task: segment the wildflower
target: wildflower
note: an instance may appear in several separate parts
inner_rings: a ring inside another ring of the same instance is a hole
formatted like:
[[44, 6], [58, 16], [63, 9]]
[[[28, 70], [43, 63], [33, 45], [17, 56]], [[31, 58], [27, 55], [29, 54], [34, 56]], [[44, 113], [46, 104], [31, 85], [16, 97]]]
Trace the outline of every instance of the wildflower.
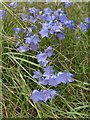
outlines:
[[40, 102], [45, 102], [49, 99], [53, 99], [57, 94], [57, 92], [55, 90], [51, 89], [47, 90], [43, 90], [41, 91], [35, 90], [33, 91], [31, 96], [30, 99], [32, 99], [35, 103]]
[[38, 33], [41, 34], [42, 38], [47, 37], [48, 37], [49, 30], [47, 29], [42, 28], [42, 30]]
[[57, 92], [55, 90], [51, 89], [47, 90], [43, 90], [42, 92], [44, 93], [45, 97], [45, 101], [47, 101], [49, 99], [54, 99], [54, 98], [57, 94]]
[[74, 75], [68, 71], [65, 71], [64, 73], [66, 76], [67, 82], [66, 80], [67, 84], [69, 82], [74, 82], [74, 78], [73, 80]]
[[69, 20], [65, 22], [66, 27], [70, 29], [74, 29], [75, 31], [76, 28], [75, 21], [71, 20]]
[[15, 2], [11, 2], [10, 5], [10, 7], [15, 9], [17, 6], [17, 2], [13, 1]]
[[41, 61], [39, 62], [41, 66], [46, 67], [46, 66], [48, 62], [46, 59], [45, 61]]
[[54, 28], [54, 32], [62, 32], [60, 26], [55, 26]]
[[60, 72], [57, 74], [58, 78], [58, 82], [61, 83], [61, 82], [65, 84], [69, 82], [74, 82], [73, 75], [74, 74], [72, 74], [68, 71], [64, 71], [66, 72]]
[[50, 57], [55, 54], [53, 52], [52, 46], [49, 46], [46, 50], [45, 48], [45, 53], [46, 53], [48, 57]]
[[4, 10], [0, 10], [0, 21], [3, 19], [6, 13], [6, 11]]
[[46, 59], [47, 59], [47, 57], [46, 53], [39, 52], [41, 53], [37, 55], [36, 56], [36, 57], [38, 61], [41, 66], [46, 67], [46, 66], [48, 62]]
[[37, 26], [35, 24], [32, 28], [33, 30], [37, 30]]
[[65, 39], [65, 34], [62, 32], [56, 34], [59, 39], [60, 40]]
[[39, 16], [39, 20], [40, 19], [43, 21], [51, 21], [52, 20], [51, 13], [52, 15], [52, 10], [49, 8], [45, 8], [44, 10], [44, 14]]
[[58, 83], [57, 85], [56, 75], [51, 75], [53, 76], [49, 77], [49, 84], [47, 85], [57, 87]]
[[52, 66], [47, 66], [44, 68], [44, 72], [43, 76], [48, 77], [48, 78], [54, 74], [54, 71]]
[[65, 8], [68, 8], [71, 4], [70, 0], [61, 0], [62, 3], [63, 1]]
[[44, 14], [41, 16], [41, 20], [44, 21], [51, 21], [52, 19], [52, 17], [48, 14]]
[[50, 34], [52, 30], [54, 33], [58, 32], [62, 32], [62, 30], [63, 28], [61, 23], [59, 22], [58, 22], [51, 24]]
[[[48, 30], [49, 29], [56, 24], [55, 23], [52, 19], [51, 21], [48, 22], [50, 23], [46, 23], [47, 25]], [[45, 27], [45, 26], [44, 25], [44, 27]]]
[[38, 79], [38, 82], [43, 85], [45, 86], [49, 84], [49, 78], [40, 78], [42, 79]]
[[21, 19], [22, 17], [22, 21], [24, 21], [28, 20], [28, 15], [24, 14], [22, 14]]
[[65, 8], [68, 8], [71, 4], [72, 3], [66, 2], [64, 2]]
[[49, 8], [45, 8], [44, 11], [45, 14], [51, 15], [52, 14], [52, 10]]
[[39, 14], [39, 10], [33, 7], [34, 8], [29, 8], [29, 11], [32, 16], [35, 16]]
[[43, 101], [46, 102], [44, 93], [40, 91], [36, 90], [35, 89], [32, 93], [32, 96], [30, 97], [35, 103]]
[[15, 34], [18, 34], [20, 32], [21, 28], [14, 28], [15, 32]]
[[35, 45], [39, 44], [37, 43], [40, 42], [39, 36], [36, 34], [35, 33], [32, 37], [32, 41]]
[[86, 23], [84, 23], [80, 22], [80, 27], [83, 32], [85, 32], [87, 30], [88, 26]]
[[61, 13], [59, 19], [61, 23], [65, 24], [66, 21], [68, 21], [68, 19], [65, 13], [62, 14]]
[[24, 52], [29, 51], [29, 48], [26, 46], [21, 45], [19, 48], [16, 49], [20, 52]]
[[90, 17], [88, 17], [86, 18], [84, 23], [86, 23], [87, 29], [90, 29]]
[[30, 16], [30, 20], [29, 21], [33, 23], [35, 23], [37, 21], [36, 16]]
[[48, 56], [44, 53], [40, 52], [41, 53], [36, 56], [36, 57], [39, 63], [40, 62], [45, 62], [47, 57]]
[[36, 51], [38, 50], [39, 45], [37, 43], [36, 45], [33, 43], [30, 44], [30, 49]]
[[31, 44], [32, 42], [32, 38], [31, 37], [27, 37], [25, 43], [26, 44]]
[[63, 13], [65, 12], [60, 9], [57, 9], [54, 13], [54, 15], [56, 18], [60, 16], [61, 14], [65, 14]]
[[45, 22], [43, 23], [42, 24], [42, 29], [49, 29], [50, 27], [49, 23]]
[[33, 43], [35, 45], [39, 44], [37, 43], [40, 42], [39, 36], [36, 34], [32, 35], [34, 36], [27, 37], [25, 42], [26, 44], [30, 44]]
[[53, 29], [49, 29], [51, 30], [49, 31], [52, 36], [54, 33], [55, 33]]
[[28, 36], [31, 36], [32, 34], [32, 30], [29, 26], [27, 29], [28, 29]]
[[35, 71], [34, 72], [33, 78], [38, 78], [36, 79], [42, 78], [43, 75], [42, 74], [40, 70], [39, 69]]
[[89, 23], [90, 25], [90, 17], [86, 17], [85, 22], [85, 23]]

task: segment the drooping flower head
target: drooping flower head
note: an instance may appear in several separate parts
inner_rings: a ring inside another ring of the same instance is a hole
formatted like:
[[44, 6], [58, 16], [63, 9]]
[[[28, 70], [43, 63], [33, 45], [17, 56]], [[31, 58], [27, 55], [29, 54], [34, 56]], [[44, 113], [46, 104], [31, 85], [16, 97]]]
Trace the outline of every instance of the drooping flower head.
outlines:
[[17, 5], [17, 2], [13, 1], [15, 2], [11, 2], [10, 5], [10, 7], [16, 9]]
[[66, 21], [68, 21], [68, 19], [65, 13], [61, 13], [59, 19], [61, 23], [65, 24]]
[[40, 54], [36, 55], [36, 57], [39, 63], [40, 62], [45, 62], [46, 58], [47, 60], [47, 55], [44, 53], [40, 52]]
[[32, 93], [32, 96], [30, 97], [35, 103], [39, 102], [43, 102], [41, 101], [46, 102], [45, 98], [45, 94], [44, 96], [43, 92], [36, 90], [35, 89]]
[[52, 46], [49, 46], [46, 50], [45, 48], [45, 52], [49, 58], [50, 57], [53, 55], [54, 55]]
[[80, 25], [79, 25], [82, 31], [85, 32], [87, 30], [88, 26], [88, 24], [80, 22]]
[[90, 17], [86, 17], [85, 22], [85, 23], [89, 23], [90, 25]]
[[20, 32], [21, 28], [14, 28], [15, 32], [15, 34], [18, 34]]
[[74, 74], [72, 74], [68, 71], [64, 71], [66, 72], [60, 72], [57, 74], [58, 82], [60, 82], [61, 84], [61, 82], [65, 84], [70, 82], [74, 82], [73, 75]]
[[30, 16], [30, 20], [29, 21], [33, 23], [35, 23], [37, 20], [36, 16]]
[[22, 14], [21, 19], [22, 17], [22, 21], [27, 21], [28, 19], [28, 15], [26, 14]]
[[53, 99], [56, 95], [57, 97], [57, 92], [55, 90], [51, 89], [47, 90], [43, 90], [41, 91], [35, 90], [33, 91], [31, 96], [30, 99], [32, 99], [35, 103], [40, 102], [45, 102], [49, 99]]
[[52, 66], [47, 66], [44, 68], [44, 72], [43, 76], [47, 77], [48, 78], [54, 74], [54, 71]]
[[60, 40], [65, 39], [65, 34], [62, 32], [56, 34], [59, 39]]
[[39, 69], [35, 71], [34, 72], [33, 78], [37, 78], [38, 79], [42, 77], [43, 76], [40, 70]]

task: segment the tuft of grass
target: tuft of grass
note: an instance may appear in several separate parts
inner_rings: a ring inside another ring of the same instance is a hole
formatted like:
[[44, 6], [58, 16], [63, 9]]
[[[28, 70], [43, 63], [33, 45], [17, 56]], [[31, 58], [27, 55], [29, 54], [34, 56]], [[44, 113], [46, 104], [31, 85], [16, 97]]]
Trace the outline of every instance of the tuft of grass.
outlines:
[[[31, 51], [30, 51], [26, 53], [20, 53], [16, 50], [15, 45], [15, 40], [13, 35], [14, 33], [14, 27], [19, 27], [23, 28], [27, 26], [28, 27], [30, 27], [30, 24], [24, 23], [21, 21], [19, 13], [21, 13], [22, 14], [24, 7], [26, 11], [28, 7], [33, 7], [33, 6], [40, 9], [41, 11], [45, 7], [49, 7], [53, 10], [56, 10], [58, 8], [62, 8], [66, 13], [69, 18], [75, 20], [78, 25], [80, 21], [84, 21], [88, 14], [86, 14], [88, 10], [88, 3], [73, 3], [73, 5], [66, 9], [64, 9], [62, 4], [56, 3], [57, 4], [51, 3], [48, 4], [44, 3], [32, 3], [34, 4], [18, 3], [19, 7], [17, 11], [15, 12], [7, 5], [10, 3], [2, 3], [3, 7], [3, 9], [7, 10], [9, 14], [5, 17], [2, 24], [3, 24], [2, 35], [2, 59], [0, 60], [2, 63], [1, 68], [2, 66], [2, 73], [1, 71], [2, 77], [2, 107], [3, 119], [4, 117], [8, 118], [9, 117], [16, 118], [20, 117], [21, 118], [29, 118], [27, 117], [36, 118], [42, 118], [40, 119], [47, 118], [81, 118], [90, 118], [90, 86], [89, 69], [90, 71], [89, 62], [89, 55], [88, 57], [90, 44], [90, 37], [86, 34], [88, 33], [84, 33], [78, 29], [74, 32], [73, 30], [69, 30], [65, 29], [65, 32], [66, 36], [65, 40], [60, 41], [54, 36], [50, 36], [48, 40], [47, 38], [41, 40], [40, 46], [40, 50], [44, 51], [44, 49], [50, 45], [54, 48], [55, 56], [50, 59], [49, 65], [53, 65], [56, 73], [60, 71], [68, 70], [74, 74], [75, 81], [76, 82], [65, 85], [61, 84], [56, 88], [54, 89], [61, 90], [59, 94], [54, 100], [50, 100], [45, 103], [39, 103], [35, 104], [30, 100], [30, 96], [33, 90], [36, 89], [43, 89], [47, 88], [39, 84], [36, 80], [32, 78], [33, 72], [34, 70], [39, 69], [37, 68], [42, 69], [40, 65], [39, 66], [37, 62], [35, 56], [38, 53]], [[81, 39], [82, 40], [78, 41], [77, 37], [81, 35]], [[20, 39], [21, 42], [24, 39]]]

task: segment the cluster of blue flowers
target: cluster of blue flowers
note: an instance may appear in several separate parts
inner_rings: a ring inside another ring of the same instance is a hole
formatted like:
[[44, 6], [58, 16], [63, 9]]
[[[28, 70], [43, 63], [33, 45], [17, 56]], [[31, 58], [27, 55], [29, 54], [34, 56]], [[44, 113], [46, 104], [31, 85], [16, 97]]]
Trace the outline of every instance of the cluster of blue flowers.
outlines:
[[[39, 43], [41, 42], [40, 37], [42, 38], [42, 39], [46, 37], [46, 38], [50, 36], [48, 35], [56, 35], [59, 40], [61, 40], [65, 39], [65, 34], [63, 31], [64, 28], [67, 27], [65, 28], [76, 30], [77, 27], [75, 21], [73, 20], [69, 20], [66, 14], [63, 10], [59, 9], [53, 12], [50, 8], [44, 8], [43, 12], [33, 7], [28, 9], [29, 14], [24, 14], [24, 12], [21, 16], [22, 21], [24, 22], [28, 22], [32, 25], [31, 26], [23, 29], [18, 27], [14, 28], [15, 34], [15, 35], [17, 42], [15, 46], [19, 52], [26, 52], [30, 50], [32, 50], [37, 51], [39, 48]], [[43, 65], [43, 72], [44, 70], [43, 74], [39, 69], [35, 71], [34, 72], [33, 78], [37, 80], [39, 84], [41, 84], [45, 86], [56, 87], [61, 83], [66, 84], [74, 81], [73, 76], [68, 70], [63, 72], [58, 72], [56, 75], [53, 68], [53, 66], [48, 66], [49, 60], [48, 62], [48, 58], [52, 57], [54, 54], [52, 46], [48, 46], [44, 51], [45, 52], [39, 51], [39, 54], [36, 55], [36, 58], [38, 62], [42, 67]], [[49, 99], [53, 99], [57, 94], [58, 96], [58, 92], [52, 89], [49, 89], [45, 90], [40, 90], [42, 91], [35, 90], [33, 91], [31, 96], [30, 98], [36, 103], [41, 101], [45, 102]], [[90, 25], [90, 17], [87, 17], [84, 22], [80, 22], [79, 27], [84, 33], [89, 27]], [[23, 44], [18, 44], [18, 39], [20, 31], [23, 31], [24, 34], [26, 34], [25, 40]], [[71, 5], [71, 2], [68, 0], [62, 0], [66, 9], [67, 8]], [[11, 8], [16, 10], [17, 8], [18, 3], [16, 2], [11, 2], [10, 5]], [[4, 10], [0, 10], [0, 21], [3, 19], [6, 13], [6, 11]], [[37, 22], [42, 27], [37, 34], [33, 34], [33, 30], [38, 31], [38, 27], [36, 25]]]
[[[24, 44], [25, 45], [21, 45], [16, 49], [20, 52], [23, 52], [31, 50], [38, 50], [39, 46], [40, 39], [39, 34], [40, 34], [42, 38], [47, 37], [49, 37], [49, 34], [54, 35], [56, 35], [59, 40], [61, 40], [65, 39], [65, 33], [63, 31], [64, 27], [68, 27], [66, 28], [76, 30], [76, 25], [74, 20], [69, 20], [66, 14], [60, 9], [58, 9], [53, 13], [51, 9], [50, 8], [46, 8], [45, 7], [44, 12], [42, 15], [39, 10], [35, 8], [29, 8], [30, 15], [30, 19], [29, 16], [26, 14], [22, 14], [21, 19], [22, 17], [22, 21], [30, 21], [31, 24], [32, 22], [32, 27], [25, 28], [24, 27], [23, 32], [27, 34], [26, 38], [25, 38], [26, 40]], [[90, 23], [88, 22], [90, 22], [90, 18], [88, 16], [85, 20], [85, 23], [80, 22], [80, 28], [84, 33], [88, 28]], [[36, 34], [33, 35], [32, 31], [35, 30], [37, 30], [38, 27], [35, 24], [38, 20], [42, 26], [41, 30]], [[21, 28], [16, 28], [15, 29], [14, 28], [15, 32], [17, 38], [19, 31], [20, 33]], [[40, 21], [41, 19], [41, 23]]]
[[[48, 57], [52, 57], [50, 56], [54, 55], [53, 51], [51, 46], [49, 46], [45, 51], [44, 53], [40, 52], [41, 53], [36, 56], [36, 57], [39, 63], [40, 64], [42, 65], [44, 69], [44, 73], [41, 72], [40, 69], [39, 69], [35, 71], [34, 72], [33, 78], [37, 79], [38, 83], [45, 86], [57, 87], [60, 83], [62, 83], [66, 84], [70, 82], [74, 82], [73, 75], [74, 74], [72, 74], [68, 71], [62, 72], [58, 72], [56, 75], [54, 72], [53, 66], [48, 66], [47, 56]], [[40, 92], [36, 90], [34, 90], [32, 94], [31, 98], [34, 102], [38, 102], [42, 101], [45, 102], [49, 99], [53, 99], [56, 95], [58, 95], [57, 91], [53, 90], [48, 90], [40, 91]], [[53, 95], [50, 94], [54, 93], [53, 94]]]
[[40, 84], [45, 85], [47, 85], [57, 87], [58, 84], [62, 83], [67, 84], [65, 83], [73, 82], [74, 81], [73, 77], [73, 73], [72, 75], [69, 71], [62, 72], [58, 72], [57, 76], [56, 74], [55, 76], [53, 68], [52, 66], [47, 66], [44, 68], [44, 72], [43, 75], [39, 69], [38, 70], [34, 72], [33, 78], [36, 78]]

